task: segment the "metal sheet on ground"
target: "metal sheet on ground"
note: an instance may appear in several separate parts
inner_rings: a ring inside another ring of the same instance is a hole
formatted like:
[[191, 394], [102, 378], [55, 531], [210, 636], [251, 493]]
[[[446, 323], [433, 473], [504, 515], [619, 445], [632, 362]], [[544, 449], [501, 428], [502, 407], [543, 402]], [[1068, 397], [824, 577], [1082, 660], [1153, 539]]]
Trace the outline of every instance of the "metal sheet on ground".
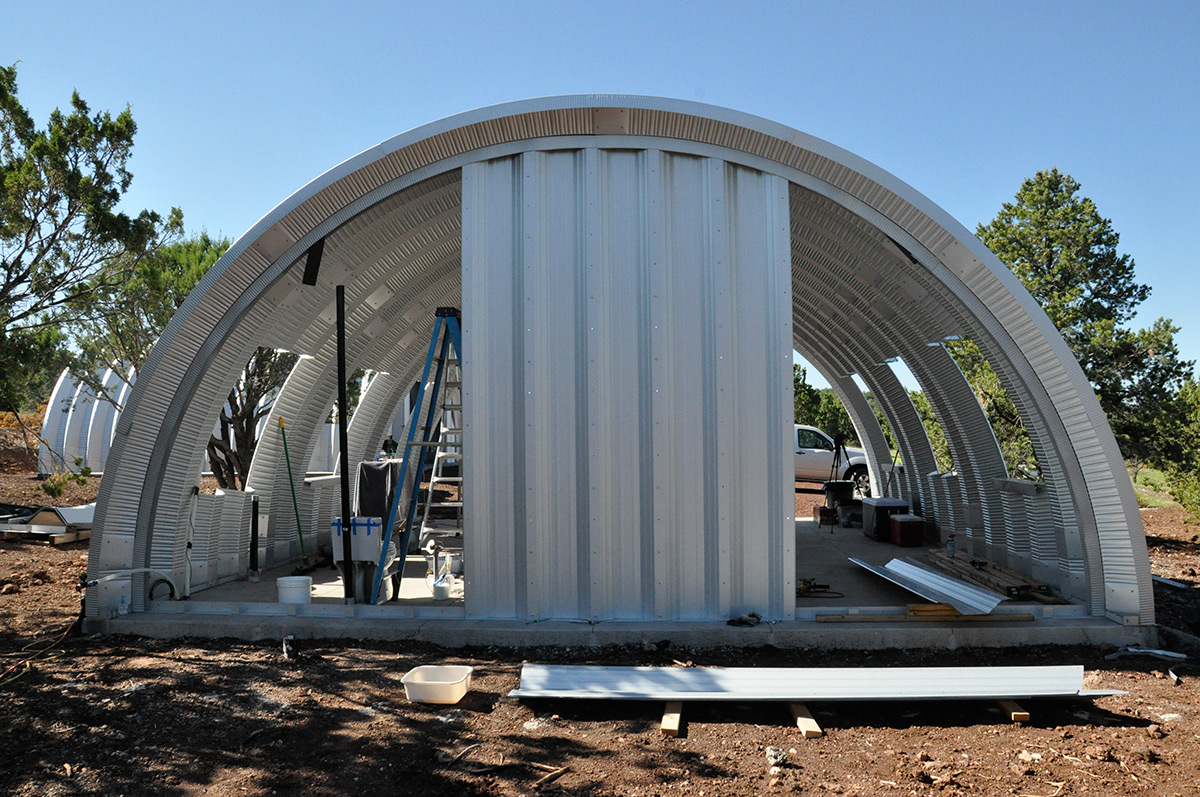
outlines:
[[589, 699], [732, 701], [777, 701], [794, 702], [836, 700], [1014, 699], [1040, 697], [1098, 697], [1122, 692], [1082, 689], [1084, 670], [1081, 665], [987, 667], [873, 668], [685, 668], [580, 666], [525, 664], [522, 669], [520, 687], [509, 694], [519, 698], [580, 698]]

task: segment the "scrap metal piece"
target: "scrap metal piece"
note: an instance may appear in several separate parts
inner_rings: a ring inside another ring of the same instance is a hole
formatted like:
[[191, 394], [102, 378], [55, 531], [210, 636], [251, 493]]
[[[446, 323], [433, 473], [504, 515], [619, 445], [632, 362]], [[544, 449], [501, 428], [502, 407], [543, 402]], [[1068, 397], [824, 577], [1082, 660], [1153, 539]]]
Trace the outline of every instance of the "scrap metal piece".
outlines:
[[936, 603], [948, 603], [964, 615], [990, 614], [1006, 597], [997, 593], [974, 586], [966, 582], [920, 566], [907, 560], [893, 559], [882, 568], [851, 557], [850, 561], [911, 592]]

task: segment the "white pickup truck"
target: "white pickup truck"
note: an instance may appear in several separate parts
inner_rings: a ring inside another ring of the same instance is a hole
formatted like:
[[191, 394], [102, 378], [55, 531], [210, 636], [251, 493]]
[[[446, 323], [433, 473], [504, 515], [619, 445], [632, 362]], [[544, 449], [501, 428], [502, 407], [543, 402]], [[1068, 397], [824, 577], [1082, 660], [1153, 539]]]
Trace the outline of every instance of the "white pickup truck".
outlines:
[[835, 453], [833, 439], [818, 428], [796, 424], [794, 432], [795, 460], [795, 477], [796, 481], [823, 482], [831, 479], [850, 480], [856, 483], [855, 492], [864, 498], [871, 495], [870, 482], [865, 451], [855, 448], [846, 448], [835, 474], [834, 469]]

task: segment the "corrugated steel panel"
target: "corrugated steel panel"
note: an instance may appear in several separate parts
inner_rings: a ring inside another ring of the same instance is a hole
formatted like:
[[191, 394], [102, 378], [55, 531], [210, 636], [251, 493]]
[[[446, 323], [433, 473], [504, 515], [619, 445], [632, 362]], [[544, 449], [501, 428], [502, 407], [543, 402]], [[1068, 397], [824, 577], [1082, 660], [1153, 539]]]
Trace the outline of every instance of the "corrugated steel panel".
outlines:
[[849, 701], [975, 699], [1026, 699], [1038, 697], [1095, 697], [1125, 693], [1115, 690], [1083, 690], [1084, 669], [1082, 665], [962, 667], [812, 668], [723, 667], [683, 668], [524, 664], [519, 687], [508, 695], [520, 699], [541, 698], [718, 701]]
[[496, 566], [467, 576], [467, 611], [470, 616], [598, 619], [715, 618], [755, 610], [769, 617], [791, 617], [794, 558], [788, 453], [790, 335], [786, 183], [775, 178], [708, 159], [648, 151], [567, 150], [494, 160], [464, 169], [464, 316], [468, 558]]
[[893, 559], [881, 568], [851, 557], [850, 561], [920, 596], [937, 603], [948, 603], [963, 614], [988, 614], [1001, 602], [1006, 600], [1006, 596], [973, 586], [963, 581], [900, 559]]
[[86, 435], [84, 463], [94, 473], [103, 473], [111, 440], [112, 430], [119, 410], [113, 402], [123, 385], [120, 374], [109, 368], [102, 377], [101, 382], [104, 394], [110, 398], [100, 398], [93, 410]]
[[228, 490], [222, 494], [221, 527], [218, 537], [218, 550], [217, 575], [220, 580], [226, 580], [244, 573], [248, 567], [252, 502], [252, 495], [241, 491]]
[[54, 455], [62, 451], [65, 440], [66, 426], [70, 404], [75, 392], [75, 384], [68, 371], [64, 370], [60, 375], [49, 398], [44, 416], [40, 438], [38, 466], [39, 474], [46, 475], [56, 472], [59, 460]]

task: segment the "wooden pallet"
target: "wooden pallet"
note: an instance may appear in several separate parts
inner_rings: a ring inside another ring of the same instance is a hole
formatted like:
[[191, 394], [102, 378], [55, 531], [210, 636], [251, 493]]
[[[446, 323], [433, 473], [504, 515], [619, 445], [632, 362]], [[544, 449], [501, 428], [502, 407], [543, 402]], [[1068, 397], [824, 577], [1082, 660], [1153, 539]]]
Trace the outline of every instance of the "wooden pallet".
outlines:
[[940, 569], [961, 579], [982, 587], [1000, 592], [1012, 599], [1036, 601], [1045, 604], [1064, 604], [1068, 602], [1053, 595], [1049, 586], [1008, 568], [988, 561], [966, 556], [950, 557], [944, 549], [928, 551], [929, 562]]

